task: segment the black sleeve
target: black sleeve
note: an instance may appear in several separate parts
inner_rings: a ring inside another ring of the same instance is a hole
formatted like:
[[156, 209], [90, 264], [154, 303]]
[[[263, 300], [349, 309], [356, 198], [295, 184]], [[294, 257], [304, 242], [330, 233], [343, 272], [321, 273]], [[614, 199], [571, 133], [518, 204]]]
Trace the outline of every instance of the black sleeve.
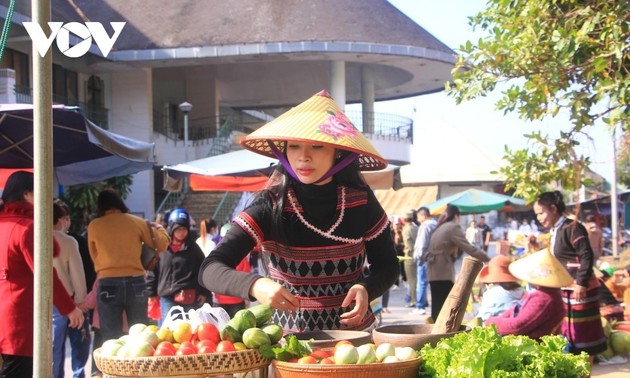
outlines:
[[147, 284], [148, 295], [149, 297], [153, 297], [158, 296], [157, 290], [158, 282], [159, 268], [159, 264], [158, 262], [154, 271], [147, 271], [145, 276], [146, 286]]
[[375, 197], [372, 191], [368, 191], [367, 218], [368, 229], [375, 234], [367, 233], [365, 243], [368, 263], [370, 264], [370, 274], [364, 278], [363, 283], [367, 290], [370, 301], [380, 296], [388, 290], [395, 282], [399, 275], [400, 264], [399, 264], [393, 239], [390, 230], [389, 222], [385, 212]]
[[[190, 247], [192, 252], [195, 257], [195, 266], [199, 268], [198, 272], [200, 272], [205, 256], [200, 246], [194, 241], [196, 239], [190, 239], [191, 241]], [[202, 285], [198, 284], [199, 290], [199, 294], [209, 298], [212, 296], [212, 292], [210, 291]]]
[[248, 254], [257, 244], [254, 238], [242, 228], [239, 224], [235, 223], [221, 241], [215, 250], [208, 255], [203, 262], [199, 274], [199, 279], [200, 285], [212, 292], [242, 298], [246, 300], [255, 300], [255, 298], [250, 298], [249, 293], [252, 284], [261, 277], [247, 272], [240, 272], [235, 269], [242, 259], [247, 257]]

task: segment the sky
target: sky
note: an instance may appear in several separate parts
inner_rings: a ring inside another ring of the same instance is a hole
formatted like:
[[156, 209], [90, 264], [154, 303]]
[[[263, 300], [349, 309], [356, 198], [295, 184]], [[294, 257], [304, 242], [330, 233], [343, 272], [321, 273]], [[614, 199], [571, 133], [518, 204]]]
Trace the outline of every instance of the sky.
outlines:
[[[503, 111], [495, 110], [495, 103], [499, 96], [492, 94], [485, 98], [473, 100], [456, 106], [454, 99], [448, 96], [443, 92], [400, 100], [376, 103], [374, 111], [398, 114], [412, 118], [416, 127], [425, 127], [432, 124], [446, 124], [467, 135], [479, 146], [499, 158], [503, 157], [504, 144], [513, 149], [527, 147], [527, 139], [522, 135], [533, 130], [548, 130], [544, 132], [555, 135], [559, 129], [568, 127], [568, 118], [559, 116], [535, 123], [521, 120], [514, 114], [503, 115]], [[387, 0], [430, 33], [456, 52], [459, 46], [468, 40], [476, 40], [480, 34], [473, 34], [472, 29], [468, 24], [467, 17], [475, 14], [484, 9], [486, 0]], [[590, 156], [592, 163], [591, 168], [611, 182], [613, 174], [613, 145], [611, 132], [602, 125], [593, 127], [589, 135], [591, 141], [584, 138], [581, 151], [584, 155]], [[412, 164], [415, 156], [420, 155], [416, 147], [412, 153]]]

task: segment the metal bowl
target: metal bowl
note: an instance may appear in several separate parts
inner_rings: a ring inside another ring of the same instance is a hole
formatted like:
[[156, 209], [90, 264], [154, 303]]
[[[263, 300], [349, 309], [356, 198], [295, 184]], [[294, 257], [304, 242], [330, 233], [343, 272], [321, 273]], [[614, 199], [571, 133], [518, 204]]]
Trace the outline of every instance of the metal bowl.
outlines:
[[358, 346], [363, 344], [372, 342], [372, 338], [369, 332], [362, 331], [340, 330], [326, 330], [322, 331], [309, 331], [293, 334], [300, 340], [305, 340], [307, 341], [312, 339], [311, 343], [311, 347], [315, 349], [330, 348], [334, 347], [336, 343], [342, 340], [347, 340], [353, 343], [353, 345]]
[[389, 343], [396, 347], [408, 346], [417, 350], [422, 348], [426, 344], [430, 344], [434, 346], [442, 339], [451, 337], [460, 332], [468, 332], [472, 328], [465, 326], [461, 326], [460, 331], [456, 332], [439, 334], [431, 334], [433, 324], [397, 324], [393, 325], [388, 325], [377, 328], [372, 331], [372, 337], [374, 342], [377, 346], [383, 343]]

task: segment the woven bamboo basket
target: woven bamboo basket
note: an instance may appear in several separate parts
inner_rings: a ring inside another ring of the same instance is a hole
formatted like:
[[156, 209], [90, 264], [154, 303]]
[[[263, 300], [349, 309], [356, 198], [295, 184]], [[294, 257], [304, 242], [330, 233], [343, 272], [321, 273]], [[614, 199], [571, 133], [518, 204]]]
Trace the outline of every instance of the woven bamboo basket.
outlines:
[[317, 364], [302, 364], [285, 362], [274, 360], [272, 364], [276, 378], [321, 378], [325, 377], [344, 378], [417, 378], [421, 360], [419, 357], [411, 360], [389, 363], [380, 363], [353, 365]]
[[105, 374], [122, 377], [150, 377], [161, 376], [166, 377], [171, 376], [175, 377], [182, 376], [204, 376], [237, 373], [268, 367], [271, 360], [264, 358], [256, 349], [230, 352], [176, 356], [158, 356], [129, 358], [115, 357], [101, 357], [100, 349], [96, 349], [93, 354], [94, 361], [99, 369]]

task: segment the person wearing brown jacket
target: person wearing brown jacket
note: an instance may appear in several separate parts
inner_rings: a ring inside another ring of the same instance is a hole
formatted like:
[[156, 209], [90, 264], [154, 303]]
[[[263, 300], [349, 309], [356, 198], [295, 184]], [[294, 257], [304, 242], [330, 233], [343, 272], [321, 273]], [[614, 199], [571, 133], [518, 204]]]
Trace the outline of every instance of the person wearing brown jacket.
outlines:
[[460, 250], [484, 262], [490, 261], [488, 257], [484, 251], [474, 246], [468, 242], [460, 225], [460, 211], [458, 207], [453, 205], [447, 205], [446, 209], [438, 219], [438, 223], [431, 237], [428, 252], [422, 256], [422, 263], [428, 262], [428, 278], [430, 285], [432, 303], [431, 308], [431, 316], [435, 321], [448, 295], [454, 284], [455, 272], [455, 262], [458, 256], [458, 251]]

